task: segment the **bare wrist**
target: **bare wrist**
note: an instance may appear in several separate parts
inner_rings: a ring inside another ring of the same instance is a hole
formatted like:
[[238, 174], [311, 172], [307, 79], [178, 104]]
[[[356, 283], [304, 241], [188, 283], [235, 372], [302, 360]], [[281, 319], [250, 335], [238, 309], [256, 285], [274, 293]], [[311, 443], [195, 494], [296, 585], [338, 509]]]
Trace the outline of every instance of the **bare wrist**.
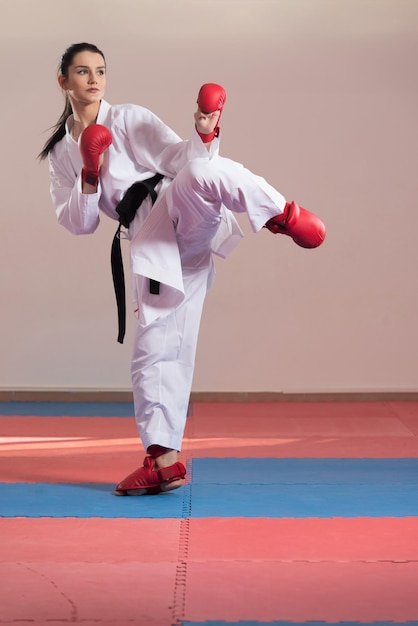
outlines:
[[92, 185], [86, 182], [83, 182], [82, 185], [82, 193], [85, 194], [92, 194], [97, 193], [97, 186]]

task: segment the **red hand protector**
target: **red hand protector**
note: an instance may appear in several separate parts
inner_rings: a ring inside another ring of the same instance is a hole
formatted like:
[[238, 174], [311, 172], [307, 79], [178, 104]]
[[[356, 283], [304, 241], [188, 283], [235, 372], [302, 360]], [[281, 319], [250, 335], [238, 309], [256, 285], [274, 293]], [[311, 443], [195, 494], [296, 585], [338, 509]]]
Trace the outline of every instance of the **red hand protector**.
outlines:
[[109, 130], [104, 126], [97, 124], [93, 124], [84, 129], [80, 136], [79, 143], [79, 148], [83, 163], [82, 174], [82, 181], [97, 187], [100, 165], [100, 157], [104, 152], [112, 143], [112, 136]]
[[283, 213], [272, 218], [264, 225], [274, 234], [282, 234], [290, 236], [297, 245], [304, 248], [315, 248], [322, 244], [326, 236], [326, 232], [324, 224], [317, 216], [303, 208], [298, 206], [294, 201], [287, 203]]
[[222, 111], [224, 105], [226, 101], [226, 93], [223, 87], [217, 84], [211, 83], [207, 83], [200, 88], [197, 100], [198, 108], [204, 113], [212, 113], [218, 110]]
[[226, 92], [222, 86], [214, 83], [207, 83], [202, 86], [199, 91], [197, 101], [198, 106], [201, 112], [205, 114], [209, 114], [219, 110], [220, 114], [215, 128], [212, 132], [207, 134], [198, 132], [203, 142], [208, 143], [218, 136], [220, 131], [219, 122], [224, 105], [226, 101]]

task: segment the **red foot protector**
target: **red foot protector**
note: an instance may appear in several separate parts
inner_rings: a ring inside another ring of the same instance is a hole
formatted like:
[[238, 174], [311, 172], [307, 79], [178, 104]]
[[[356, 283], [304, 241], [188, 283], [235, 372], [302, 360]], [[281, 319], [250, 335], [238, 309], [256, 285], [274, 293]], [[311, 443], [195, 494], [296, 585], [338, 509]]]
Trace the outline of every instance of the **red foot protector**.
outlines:
[[118, 484], [115, 491], [115, 495], [154, 495], [166, 491], [180, 487], [181, 483], [176, 482], [185, 478], [186, 474], [186, 469], [181, 462], [177, 462], [170, 466], [162, 468], [156, 468], [156, 458], [149, 456], [145, 456], [144, 465], [136, 470]]

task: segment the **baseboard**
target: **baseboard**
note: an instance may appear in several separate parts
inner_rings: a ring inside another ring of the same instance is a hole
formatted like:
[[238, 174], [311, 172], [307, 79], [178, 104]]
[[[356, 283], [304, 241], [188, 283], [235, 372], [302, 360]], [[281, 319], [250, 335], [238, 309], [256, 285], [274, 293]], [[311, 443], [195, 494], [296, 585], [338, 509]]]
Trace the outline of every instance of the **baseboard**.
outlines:
[[[256, 403], [267, 402], [351, 402], [402, 401], [418, 401], [418, 392], [393, 391], [365, 392], [306, 392], [295, 393], [273, 392], [196, 392], [191, 393], [190, 403], [246, 403], [252, 402]], [[19, 389], [0, 389], [0, 402], [103, 402], [107, 403], [114, 402], [132, 402], [132, 392], [128, 390], [103, 390], [97, 389], [81, 390]]]

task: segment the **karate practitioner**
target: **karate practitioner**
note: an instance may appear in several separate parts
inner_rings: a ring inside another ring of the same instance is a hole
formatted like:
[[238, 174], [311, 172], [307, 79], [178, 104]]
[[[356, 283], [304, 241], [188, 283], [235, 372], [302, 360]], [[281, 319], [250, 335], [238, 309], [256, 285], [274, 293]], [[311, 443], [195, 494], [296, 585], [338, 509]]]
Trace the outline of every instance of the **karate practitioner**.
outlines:
[[[136, 422], [146, 455], [143, 465], [118, 484], [115, 495], [138, 495], [159, 493], [180, 487], [186, 474], [185, 466], [176, 458], [181, 448], [192, 382], [200, 320], [205, 296], [214, 276], [212, 253], [226, 257], [243, 236], [232, 212], [246, 212], [254, 233], [266, 226], [271, 232], [288, 235], [300, 246], [310, 248], [318, 247], [325, 238], [325, 227], [319, 218], [285, 198], [266, 181], [234, 161], [219, 156], [220, 119], [226, 96], [222, 86], [211, 83], [203, 85], [198, 94], [192, 137], [184, 142], [149, 110], [137, 105], [111, 105], [104, 100], [106, 81], [105, 56], [94, 44], [80, 43], [68, 47], [61, 59], [58, 82], [65, 95], [65, 109], [39, 157], [48, 158], [51, 196], [59, 223], [76, 235], [95, 233], [102, 214], [123, 224], [120, 236], [129, 239], [133, 290], [133, 307], [137, 318], [131, 370]], [[124, 328], [120, 321], [118, 341], [123, 342]]]

